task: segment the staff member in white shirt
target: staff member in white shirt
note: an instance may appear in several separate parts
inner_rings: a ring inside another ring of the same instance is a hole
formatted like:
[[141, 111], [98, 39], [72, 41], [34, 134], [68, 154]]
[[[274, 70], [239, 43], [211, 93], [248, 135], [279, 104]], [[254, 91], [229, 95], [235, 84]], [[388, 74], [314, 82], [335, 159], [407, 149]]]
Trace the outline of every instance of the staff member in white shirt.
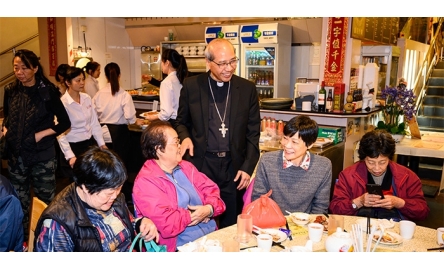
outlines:
[[82, 69], [75, 67], [69, 67], [66, 74], [65, 81], [68, 88], [64, 95], [60, 98], [68, 114], [71, 124], [71, 128], [67, 131], [59, 136], [58, 139], [59, 144], [62, 151], [71, 168], [73, 167], [77, 156], [79, 156], [87, 150], [91, 145], [97, 145], [102, 148], [107, 148], [104, 141], [101, 127], [93, 107], [91, 98], [85, 93], [83, 93], [85, 81], [85, 75]]
[[88, 75], [88, 76], [85, 80], [85, 85], [84, 90], [92, 99], [99, 90], [99, 84], [97, 79], [98, 79], [101, 73], [100, 70], [100, 64], [94, 61], [92, 61], [87, 63], [85, 67], [83, 69]]
[[128, 167], [130, 137], [130, 132], [127, 125], [136, 123], [140, 125], [143, 124], [143, 120], [137, 120], [135, 107], [132, 98], [124, 89], [120, 87], [120, 67], [115, 63], [111, 62], [106, 65], [104, 69], [106, 77], [108, 81], [107, 85], [98, 92], [93, 98], [93, 105], [97, 113], [99, 121], [103, 127], [105, 135], [108, 129], [111, 141], [110, 143], [107, 139], [107, 144], [110, 149], [114, 150], [123, 161], [126, 167]]
[[151, 115], [149, 113], [145, 118], [151, 121], [158, 119], [165, 121], [172, 121], [176, 119], [179, 102], [180, 90], [181, 90], [183, 81], [188, 73], [187, 63], [184, 57], [175, 50], [171, 49], [167, 49], [163, 51], [161, 58], [161, 68], [163, 73], [168, 76], [160, 83], [160, 113]]

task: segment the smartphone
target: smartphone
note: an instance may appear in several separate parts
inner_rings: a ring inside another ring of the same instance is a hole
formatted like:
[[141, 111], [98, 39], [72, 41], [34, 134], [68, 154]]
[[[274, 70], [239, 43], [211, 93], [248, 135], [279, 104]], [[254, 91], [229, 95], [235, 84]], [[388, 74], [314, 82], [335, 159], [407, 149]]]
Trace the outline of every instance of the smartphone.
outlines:
[[370, 194], [380, 195], [382, 200], [384, 197], [381, 185], [375, 184], [368, 184], [366, 185], [367, 191]]

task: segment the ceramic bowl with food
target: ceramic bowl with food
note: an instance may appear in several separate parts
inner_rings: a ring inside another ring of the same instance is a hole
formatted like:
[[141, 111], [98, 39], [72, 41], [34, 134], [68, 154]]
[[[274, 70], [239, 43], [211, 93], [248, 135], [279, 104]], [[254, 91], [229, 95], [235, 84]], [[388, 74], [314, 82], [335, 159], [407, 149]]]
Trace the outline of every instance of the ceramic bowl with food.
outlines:
[[295, 224], [300, 225], [305, 225], [309, 223], [310, 219], [310, 215], [306, 213], [300, 212], [295, 212], [290, 215], [290, 217]]

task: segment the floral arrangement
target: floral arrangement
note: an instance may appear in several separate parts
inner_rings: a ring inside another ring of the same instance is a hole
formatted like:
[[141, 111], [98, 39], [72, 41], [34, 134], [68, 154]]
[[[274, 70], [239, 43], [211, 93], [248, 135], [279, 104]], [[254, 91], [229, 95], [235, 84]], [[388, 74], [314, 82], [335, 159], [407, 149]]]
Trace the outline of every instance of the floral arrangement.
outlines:
[[[381, 95], [384, 102], [381, 102], [382, 106], [382, 111], [384, 115], [384, 121], [379, 121], [377, 125], [377, 129], [383, 129], [387, 131], [392, 134], [401, 134], [405, 135], [408, 134], [406, 130], [405, 122], [404, 120], [410, 121], [414, 116], [416, 114], [416, 110], [414, 109], [416, 96], [413, 93], [412, 89], [407, 89], [405, 84], [401, 84], [396, 87], [392, 87], [386, 86], [386, 88], [381, 91]], [[401, 117], [402, 121], [399, 121]]]

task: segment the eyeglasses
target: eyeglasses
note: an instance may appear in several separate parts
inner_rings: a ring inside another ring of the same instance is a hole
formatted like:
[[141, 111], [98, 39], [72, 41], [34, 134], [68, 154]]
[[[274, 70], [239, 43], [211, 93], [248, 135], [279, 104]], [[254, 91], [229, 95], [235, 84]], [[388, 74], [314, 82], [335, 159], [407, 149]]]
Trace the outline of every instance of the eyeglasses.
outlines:
[[237, 58], [233, 59], [231, 61], [227, 62], [218, 63], [213, 60], [210, 60], [214, 63], [220, 68], [218, 69], [228, 68], [228, 66], [231, 66], [232, 68], [236, 68], [239, 61], [239, 59]]
[[175, 142], [170, 142], [166, 144], [169, 145], [175, 145], [179, 146], [180, 144], [180, 139], [179, 138], [175, 138]]

